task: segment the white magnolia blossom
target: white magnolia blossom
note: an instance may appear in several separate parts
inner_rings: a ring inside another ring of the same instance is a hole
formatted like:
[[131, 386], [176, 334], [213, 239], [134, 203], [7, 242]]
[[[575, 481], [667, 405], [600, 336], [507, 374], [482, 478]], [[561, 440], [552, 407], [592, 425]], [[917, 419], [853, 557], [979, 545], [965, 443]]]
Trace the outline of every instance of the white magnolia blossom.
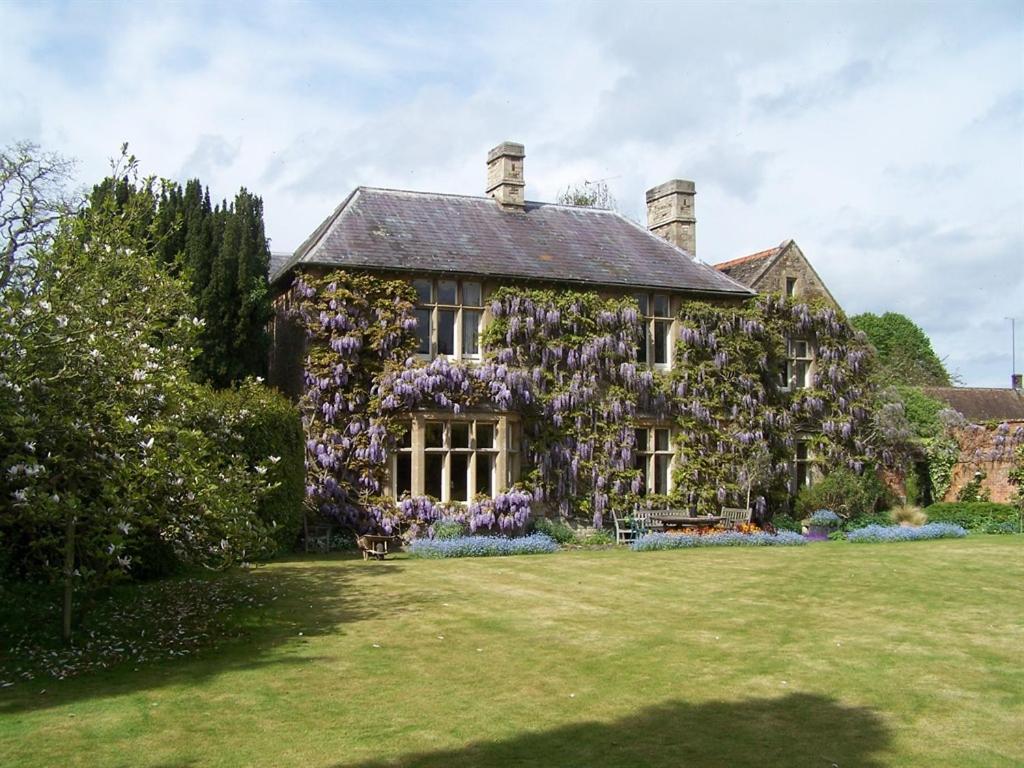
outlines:
[[150, 437], [148, 441], [140, 441], [139, 446], [145, 450], [148, 450], [153, 447], [155, 441], [155, 437]]
[[137, 426], [140, 422], [140, 418], [135, 415], [129, 415], [124, 418], [130, 423]]
[[16, 502], [26, 502], [28, 499], [28, 492], [24, 489], [18, 489], [11, 493]]

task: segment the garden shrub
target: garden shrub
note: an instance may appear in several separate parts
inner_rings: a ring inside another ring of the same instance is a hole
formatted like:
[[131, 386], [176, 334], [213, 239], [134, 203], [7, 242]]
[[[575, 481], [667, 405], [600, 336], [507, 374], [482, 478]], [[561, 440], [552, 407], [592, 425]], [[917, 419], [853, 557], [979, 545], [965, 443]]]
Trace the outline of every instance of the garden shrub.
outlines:
[[562, 521], [552, 520], [548, 518], [540, 518], [534, 521], [533, 528], [534, 532], [546, 535], [561, 545], [573, 543], [576, 539], [576, 533], [572, 528]]
[[790, 546], [807, 544], [807, 540], [800, 534], [788, 531], [781, 531], [777, 534], [761, 533], [742, 533], [730, 531], [724, 531], [703, 535], [672, 535], [660, 533], [645, 534], [629, 546], [633, 551], [652, 551], [683, 548], [725, 546]]
[[801, 523], [788, 515], [778, 514], [771, 519], [771, 524], [779, 531], [787, 531], [799, 533], [802, 531]]
[[919, 527], [872, 525], [849, 532], [845, 535], [848, 541], [861, 543], [868, 542], [890, 542], [923, 540], [945, 538], [961, 538], [967, 536], [967, 532], [962, 526], [945, 523], [930, 523]]
[[255, 513], [270, 529], [277, 553], [294, 549], [302, 524], [305, 489], [305, 442], [299, 411], [282, 395], [250, 379], [235, 389], [215, 391], [204, 388], [206, 395], [205, 412], [201, 417], [207, 421], [208, 434], [214, 434], [223, 442], [225, 452], [242, 454], [253, 467], [262, 465], [267, 469], [266, 478], [275, 486], [259, 500]]
[[576, 543], [585, 547], [597, 547], [606, 546], [614, 544], [614, 537], [610, 531], [603, 529], [597, 529], [587, 533], [576, 537]]
[[838, 515], [827, 509], [818, 509], [810, 515], [806, 522], [810, 525], [829, 528], [838, 526], [841, 521]]
[[443, 520], [434, 523], [431, 529], [431, 538], [435, 540], [449, 540], [459, 538], [464, 536], [466, 531], [465, 526], [460, 522], [452, 520]]
[[996, 529], [1006, 524], [1019, 524], [1020, 513], [1013, 505], [990, 502], [944, 502], [931, 505], [924, 510], [930, 521], [956, 524], [973, 531], [986, 532], [990, 529]]
[[838, 468], [811, 486], [801, 489], [796, 499], [796, 509], [799, 516], [805, 517], [820, 509], [827, 509], [835, 512], [841, 517], [848, 520], [886, 508], [891, 502], [891, 495], [873, 469], [867, 468], [860, 476], [848, 469]]
[[412, 557], [429, 559], [500, 556], [555, 553], [559, 548], [558, 544], [549, 536], [539, 533], [535, 533], [528, 536], [517, 538], [478, 536], [468, 536], [446, 540], [430, 539], [416, 539], [409, 547], [409, 553]]
[[884, 526], [888, 526], [892, 525], [892, 518], [888, 513], [880, 512], [866, 514], [848, 521], [843, 527], [847, 530], [854, 530], [866, 527], [871, 525]]

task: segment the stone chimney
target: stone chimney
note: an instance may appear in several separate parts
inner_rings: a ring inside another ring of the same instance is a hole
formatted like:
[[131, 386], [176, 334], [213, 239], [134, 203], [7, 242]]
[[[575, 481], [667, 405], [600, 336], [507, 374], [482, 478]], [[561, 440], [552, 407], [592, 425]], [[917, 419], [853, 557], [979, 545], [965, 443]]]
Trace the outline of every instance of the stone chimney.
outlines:
[[525, 153], [524, 145], [512, 142], [503, 142], [489, 151], [487, 158], [487, 180], [486, 193], [505, 207], [522, 209], [524, 205], [524, 190], [525, 186], [523, 169]]
[[695, 186], [693, 181], [674, 179], [646, 191], [648, 230], [658, 235], [695, 256], [695, 226], [696, 222], [694, 208]]

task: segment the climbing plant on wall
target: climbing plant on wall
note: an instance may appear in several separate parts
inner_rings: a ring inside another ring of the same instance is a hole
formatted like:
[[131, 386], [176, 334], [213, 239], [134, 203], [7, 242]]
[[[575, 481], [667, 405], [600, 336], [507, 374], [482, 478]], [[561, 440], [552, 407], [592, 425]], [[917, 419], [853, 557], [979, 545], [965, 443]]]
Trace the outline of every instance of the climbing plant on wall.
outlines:
[[[565, 514], [586, 515], [600, 526], [610, 504], [631, 505], [641, 491], [642, 475], [635, 467], [635, 427], [653, 423], [677, 427], [676, 498], [690, 504], [738, 503], [749, 483], [761, 494], [783, 493], [797, 436], [805, 437], [820, 460], [859, 471], [885, 455], [870, 429], [870, 349], [839, 313], [824, 305], [796, 304], [769, 297], [727, 307], [688, 301], [681, 307], [675, 366], [671, 372], [655, 372], [635, 362], [641, 326], [636, 303], [629, 297], [609, 298], [588, 291], [501, 287], [490, 297], [490, 320], [482, 339], [487, 354], [481, 364], [463, 365], [442, 357], [426, 362], [412, 355], [415, 344], [414, 294], [405, 282], [339, 270], [324, 276], [300, 275], [293, 288], [292, 302], [310, 337], [304, 403], [310, 500], [321, 511], [359, 526], [391, 529], [405, 521], [423, 527], [438, 519], [454, 518], [473, 527], [517, 525], [527, 506], [521, 493], [462, 508], [421, 499], [391, 500], [382, 489], [388, 457], [408, 413], [423, 408], [459, 413], [478, 408], [518, 412], [523, 425], [524, 479], [535, 501], [553, 504]], [[816, 350], [817, 368], [808, 387], [788, 392], [778, 386], [788, 338], [805, 339]]]

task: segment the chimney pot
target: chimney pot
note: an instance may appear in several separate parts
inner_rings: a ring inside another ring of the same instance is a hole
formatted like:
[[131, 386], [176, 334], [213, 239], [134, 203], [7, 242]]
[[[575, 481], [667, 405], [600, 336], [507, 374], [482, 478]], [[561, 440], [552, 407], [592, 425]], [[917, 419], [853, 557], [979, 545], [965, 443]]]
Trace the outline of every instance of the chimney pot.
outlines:
[[506, 141], [491, 149], [487, 156], [487, 180], [486, 193], [504, 206], [521, 209], [525, 206], [524, 191], [525, 187], [524, 174], [524, 166], [525, 150], [522, 144]]
[[695, 238], [695, 227], [696, 223], [694, 203], [695, 193], [695, 183], [689, 180], [674, 179], [649, 189], [646, 194], [648, 226], [649, 231], [660, 236], [694, 256], [696, 255]]
[[1019, 374], [1015, 373], [1011, 375], [1011, 387], [1013, 390], [1020, 391], [1024, 388], [1024, 374]]

